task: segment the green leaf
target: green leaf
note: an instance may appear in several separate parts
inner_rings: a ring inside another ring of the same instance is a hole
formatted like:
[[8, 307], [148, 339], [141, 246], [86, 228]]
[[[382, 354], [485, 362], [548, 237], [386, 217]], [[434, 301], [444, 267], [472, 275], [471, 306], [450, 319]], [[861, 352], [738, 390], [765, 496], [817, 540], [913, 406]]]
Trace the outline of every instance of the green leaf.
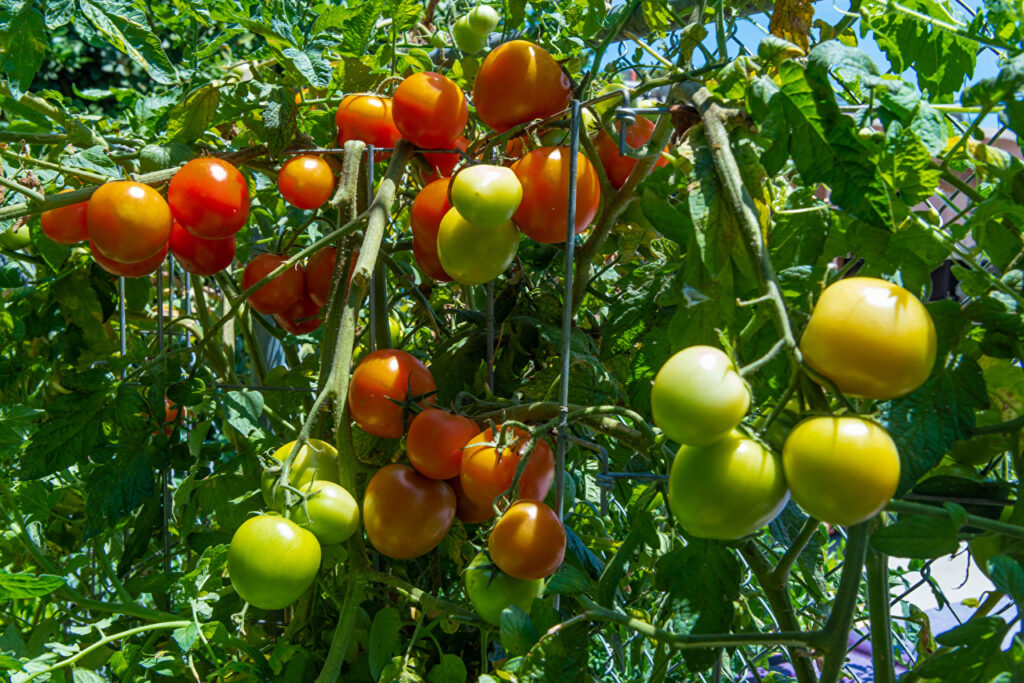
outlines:
[[553, 634], [546, 635], [524, 656], [516, 678], [522, 683], [548, 683], [554, 681], [561, 683], [582, 683], [587, 680], [589, 648], [580, 645], [588, 642], [588, 626], [584, 624], [575, 624], [567, 628], [560, 629]]
[[143, 501], [152, 497], [156, 488], [155, 468], [156, 452], [152, 447], [142, 447], [132, 444], [126, 444], [120, 447], [107, 447], [100, 452], [115, 455], [92, 470], [86, 482], [87, 500], [87, 516], [86, 535], [90, 536], [114, 525], [140, 505]]
[[1024, 86], [1024, 54], [1019, 54], [1003, 64], [995, 76], [983, 79], [970, 86], [964, 91], [962, 99], [965, 105], [976, 105], [986, 107], [991, 107], [1000, 102], [1010, 101], [1014, 100]]
[[245, 436], [250, 436], [255, 432], [260, 430], [259, 418], [262, 412], [264, 401], [262, 394], [256, 391], [248, 390], [226, 392], [219, 397], [227, 422]]
[[65, 586], [65, 581], [63, 577], [45, 574], [35, 575], [26, 572], [18, 573], [12, 573], [5, 570], [0, 570], [0, 601], [41, 597], [49, 594]]
[[50, 268], [55, 272], [59, 271], [61, 267], [67, 260], [71, 252], [70, 246], [59, 244], [46, 237], [38, 223], [34, 220], [30, 225], [30, 237], [32, 241], [32, 245]]
[[80, 0], [79, 4], [83, 14], [101, 35], [105, 37], [114, 48], [124, 53], [149, 74], [157, 82], [163, 84], [172, 84], [178, 81], [178, 75], [164, 52], [159, 38], [153, 33], [148, 24], [145, 13], [140, 7], [126, 0]]
[[932, 197], [938, 187], [941, 172], [932, 159], [932, 155], [924, 145], [912, 131], [906, 130], [889, 142], [888, 149], [879, 162], [879, 169], [889, 184], [899, 192], [900, 200], [909, 205], [915, 205]]
[[988, 564], [989, 576], [996, 588], [1010, 596], [1013, 601], [1019, 605], [1024, 604], [1024, 570], [1018, 562], [1005, 555], [998, 555], [989, 559]]
[[398, 649], [399, 643], [399, 631], [401, 627], [401, 623], [398, 611], [392, 607], [386, 607], [377, 612], [374, 617], [370, 628], [369, 653], [369, 663], [371, 673], [376, 680]]
[[302, 51], [295, 48], [286, 48], [281, 52], [290, 62], [291, 66], [303, 77], [310, 86], [317, 88], [324, 88], [330, 84], [333, 71], [330, 63], [325, 57], [323, 52], [309, 49]]
[[33, 435], [20, 458], [21, 479], [34, 479], [57, 472], [76, 462], [84, 463], [105, 440], [101, 418], [106, 397], [102, 391], [91, 394], [73, 394], [53, 402], [48, 407], [49, 417]]
[[1011, 625], [999, 617], [974, 618], [964, 624], [938, 636], [936, 642], [954, 650], [928, 659], [914, 668], [914, 674], [924, 679], [933, 679], [963, 683], [977, 683], [1008, 680], [996, 677], [1003, 669], [998, 657], [1003, 640]]
[[511, 605], [503, 610], [500, 616], [500, 634], [502, 646], [512, 655], [520, 655], [525, 653], [539, 640], [539, 635], [528, 614], [517, 605]]
[[18, 98], [28, 91], [36, 74], [41, 67], [46, 53], [49, 40], [46, 34], [43, 15], [32, 0], [12, 1], [8, 0], [0, 4], [0, 69], [7, 77], [7, 82], [14, 98]]
[[431, 668], [427, 676], [427, 683], [466, 683], [468, 675], [466, 665], [459, 656], [451, 654], [443, 654], [440, 659], [440, 662]]
[[266, 99], [266, 104], [262, 112], [262, 121], [265, 131], [266, 140], [271, 155], [276, 155], [292, 141], [297, 131], [296, 121], [297, 107], [293, 93], [290, 88], [282, 87], [274, 87], [264, 91], [263, 95]]
[[112, 329], [104, 324], [104, 318], [101, 304], [96, 292], [89, 283], [87, 273], [81, 269], [57, 279], [53, 285], [53, 293], [65, 317], [80, 330], [89, 350], [99, 354], [112, 353], [117, 347], [117, 341]]
[[694, 164], [688, 179], [688, 204], [700, 256], [711, 276], [717, 276], [729, 261], [732, 250], [739, 237], [739, 226], [718, 175], [706, 137], [699, 131], [694, 131], [690, 136], [694, 149]]
[[591, 580], [582, 570], [571, 564], [563, 564], [549, 580], [545, 588], [545, 594], [562, 594], [569, 595], [589, 592], [593, 584]]
[[192, 142], [201, 138], [204, 133], [215, 119], [220, 99], [220, 92], [218, 88], [207, 85], [192, 92], [187, 97], [172, 108], [168, 114], [167, 129], [167, 139], [172, 140], [178, 140]]
[[525, 14], [526, 0], [506, 0], [506, 6], [505, 25], [506, 29], [511, 30], [520, 26], [523, 22], [525, 18]]
[[416, 0], [385, 0], [384, 5], [384, 15], [392, 19], [393, 23], [393, 27], [388, 29], [396, 31], [401, 34], [407, 31], [415, 26], [422, 10], [422, 4]]
[[46, 4], [45, 27], [51, 30], [64, 25], [70, 22], [75, 13], [76, 5], [75, 0], [49, 0]]
[[877, 550], [885, 554], [900, 557], [927, 559], [937, 558], [955, 552], [959, 544], [957, 535], [958, 527], [951, 519], [914, 515], [904, 517], [894, 524], [877, 530], [871, 537], [871, 545]]

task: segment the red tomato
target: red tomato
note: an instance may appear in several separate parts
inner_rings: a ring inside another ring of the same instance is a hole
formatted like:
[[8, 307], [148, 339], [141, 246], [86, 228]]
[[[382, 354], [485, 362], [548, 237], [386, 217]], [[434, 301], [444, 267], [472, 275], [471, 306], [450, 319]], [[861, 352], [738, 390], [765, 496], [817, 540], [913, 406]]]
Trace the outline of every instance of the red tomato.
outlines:
[[320, 307], [313, 302], [307, 294], [289, 309], [283, 313], [276, 314], [274, 317], [279, 326], [294, 335], [306, 334], [315, 330], [323, 323], [319, 315]]
[[409, 559], [423, 555], [437, 546], [450, 528], [455, 516], [456, 504], [455, 494], [445, 482], [429, 479], [407, 466], [392, 464], [384, 467], [375, 474], [367, 486], [363, 502], [363, 523], [370, 542], [382, 554], [393, 559]]
[[437, 237], [441, 220], [451, 207], [448, 197], [448, 189], [452, 178], [442, 178], [431, 183], [420, 190], [410, 209], [410, 222], [413, 238], [413, 250], [415, 258], [422, 271], [429, 277], [442, 282], [448, 282], [452, 279], [440, 264], [437, 248]]
[[90, 240], [90, 247], [93, 260], [102, 268], [112, 275], [133, 278], [149, 275], [156, 272], [162, 265], [167, 254], [168, 248], [166, 242], [162, 251], [142, 261], [131, 263], [119, 262], [106, 258]]
[[149, 186], [130, 181], [113, 181], [100, 186], [93, 194], [87, 203], [87, 222], [90, 242], [93, 248], [108, 259], [122, 263], [136, 263], [145, 260], [166, 249], [171, 230], [171, 213], [162, 196]]
[[[305, 296], [304, 273], [297, 264], [275, 277], [247, 298], [249, 305], [258, 312], [271, 315], [288, 311]], [[247, 290], [288, 260], [287, 256], [278, 254], [264, 253], [255, 257], [246, 265], [242, 280], [242, 291]]]
[[468, 108], [464, 93], [454, 81], [443, 75], [433, 72], [420, 72], [407, 77], [399, 84], [394, 93], [393, 110], [394, 123], [405, 139], [422, 148], [429, 149], [450, 147], [465, 128], [468, 118]]
[[437, 409], [429, 408], [418, 414], [409, 425], [406, 443], [407, 454], [412, 465], [423, 475], [433, 479], [449, 479], [460, 475], [463, 455], [463, 448], [479, 431], [476, 423], [465, 417]]
[[473, 93], [473, 100], [480, 119], [499, 133], [520, 124], [539, 118], [546, 118], [562, 111], [569, 105], [572, 95], [572, 85], [568, 77], [551, 55], [535, 44], [520, 40], [514, 40], [500, 45], [485, 58], [476, 76]]
[[[595, 147], [601, 163], [605, 170], [611, 185], [617, 189], [622, 187], [638, 160], [619, 154], [618, 139], [614, 139], [603, 129], [598, 132], [595, 141]], [[650, 139], [655, 127], [655, 123], [639, 115], [635, 122], [626, 129], [626, 144], [634, 150], [643, 147]], [[662, 155], [656, 164], [659, 168], [667, 165], [668, 161]], [[615, 125], [617, 130], [622, 126], [621, 121]]]
[[458, 476], [445, 480], [455, 493], [457, 502], [456, 515], [464, 524], [476, 524], [484, 522], [495, 516], [491, 505], [479, 505], [471, 500], [465, 493], [461, 483], [461, 477]]
[[563, 562], [567, 539], [563, 525], [551, 508], [538, 500], [520, 500], [509, 507], [496, 524], [488, 540], [488, 549], [495, 564], [505, 573], [516, 578], [527, 580], [543, 579], [556, 571]]
[[[70, 245], [88, 239], [87, 208], [88, 201], [78, 203], [43, 212], [41, 216], [41, 229], [46, 236], [53, 241], [61, 244]], [[72, 188], [64, 188], [61, 193], [71, 192]]]
[[310, 210], [318, 208], [328, 200], [334, 191], [334, 174], [329, 164], [320, 157], [312, 155], [302, 155], [293, 158], [286, 162], [279, 171], [278, 178], [279, 190], [286, 201], [301, 209]]
[[333, 274], [336, 265], [337, 253], [337, 248], [328, 246], [321, 249], [310, 256], [305, 267], [305, 282], [307, 291], [313, 302], [319, 306], [325, 306], [329, 298]]
[[404, 408], [392, 401], [402, 402], [411, 397], [432, 394], [418, 403], [422, 407], [435, 403], [434, 393], [436, 385], [430, 372], [422, 362], [407, 352], [394, 349], [382, 349], [370, 353], [357, 365], [353, 373], [348, 393], [348, 403], [351, 417], [364, 431], [383, 438], [400, 438], [404, 432]]
[[183, 228], [179, 222], [174, 221], [170, 238], [170, 251], [184, 270], [195, 275], [209, 276], [222, 271], [229, 267], [235, 256], [235, 238], [231, 237], [222, 239], [210, 240], [197, 237]]
[[175, 173], [169, 184], [168, 199], [173, 215], [190, 233], [206, 239], [221, 239], [233, 236], [243, 227], [249, 217], [250, 201], [247, 184], [241, 173], [234, 165], [217, 158], [205, 157], [191, 160]]
[[[356, 139], [379, 148], [392, 148], [402, 136], [392, 118], [392, 99], [370, 95], [347, 95], [339, 105], [335, 119], [338, 130], [338, 142], [341, 147], [346, 141]], [[375, 154], [375, 160], [385, 159], [389, 154]]]
[[[523, 198], [513, 218], [520, 230], [536, 241], [551, 244], [565, 242], [568, 217], [569, 151], [567, 147], [545, 147], [534, 150], [511, 166], [523, 186]], [[577, 195], [574, 233], [578, 234], [588, 227], [596, 216], [600, 203], [600, 186], [596, 171], [583, 154], [578, 154], [577, 165]]]
[[[165, 413], [163, 417], [163, 421], [161, 425], [164, 429], [164, 433], [168, 436], [172, 435], [174, 423], [177, 419], [181, 409], [168, 399], [165, 397]], [[156, 435], [157, 431], [152, 433]]]
[[[462, 155], [454, 152], [435, 152], [431, 153], [423, 153], [424, 159], [431, 170], [427, 171], [421, 171], [421, 180], [425, 185], [442, 178], [451, 176], [455, 168], [462, 159]], [[464, 152], [468, 149], [469, 143], [466, 137], [459, 135], [454, 142], [445, 147], [459, 149]]]
[[[495, 434], [490, 428], [475, 436], [464, 446], [461, 474], [462, 486], [469, 498], [480, 505], [491, 505], [512, 483], [521, 458], [525, 456], [530, 439], [529, 433], [519, 427], [511, 427], [511, 433], [505, 429], [505, 446], [500, 452], [493, 446], [479, 445], [498, 441]], [[541, 438], [530, 456], [519, 482], [520, 497], [542, 500], [550, 490], [554, 477], [554, 455], [548, 443]], [[499, 435], [502, 428], [498, 425]]]

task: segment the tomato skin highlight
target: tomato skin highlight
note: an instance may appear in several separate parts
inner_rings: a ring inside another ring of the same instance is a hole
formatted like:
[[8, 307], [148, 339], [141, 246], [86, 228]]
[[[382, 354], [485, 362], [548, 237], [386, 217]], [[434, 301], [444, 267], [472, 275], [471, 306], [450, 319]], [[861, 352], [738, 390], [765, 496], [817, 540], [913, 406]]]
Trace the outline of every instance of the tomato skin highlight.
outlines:
[[334, 191], [335, 182], [333, 172], [329, 164], [323, 159], [314, 155], [300, 155], [290, 159], [283, 165], [278, 174], [278, 186], [283, 198], [297, 208], [308, 210], [319, 208], [329, 199]]
[[431, 373], [421, 361], [407, 352], [395, 349], [380, 349], [369, 354], [361, 360], [354, 370], [348, 392], [348, 404], [352, 419], [365, 431], [376, 436], [393, 439], [401, 437], [404, 432], [404, 419], [403, 408], [391, 400], [404, 401], [411, 396], [431, 395], [419, 401], [421, 407], [435, 403], [434, 393], [436, 386]]
[[900, 397], [920, 387], [931, 374], [936, 359], [936, 331], [930, 315], [922, 303], [906, 289], [880, 279], [865, 277], [854, 277], [840, 280], [827, 287], [816, 303], [800, 341], [800, 348], [809, 366], [834, 382], [840, 391], [847, 395], [882, 400]]
[[668, 437], [681, 444], [704, 445], [716, 441], [731, 432], [741, 421], [749, 409], [751, 399], [749, 389], [728, 356], [718, 348], [697, 345], [681, 350], [668, 359], [658, 371], [651, 390], [651, 409], [655, 423]]
[[439, 226], [437, 240], [437, 251], [440, 264], [453, 280], [465, 285], [479, 285], [494, 279], [511, 266], [517, 252], [520, 233], [512, 222], [508, 221], [496, 228], [482, 228], [469, 222], [453, 207], [446, 213]]
[[418, 72], [404, 79], [395, 90], [392, 111], [395, 125], [405, 139], [417, 146], [426, 149], [450, 148], [465, 128], [468, 120], [468, 107], [464, 93], [456, 83], [446, 76], [433, 72]]
[[234, 236], [245, 224], [249, 216], [250, 202], [247, 183], [239, 170], [229, 162], [213, 157], [204, 157], [191, 160], [175, 173], [168, 187], [168, 201], [175, 219], [187, 230], [198, 237], [209, 239], [221, 239]]
[[456, 502], [454, 493], [445, 482], [427, 478], [408, 466], [393, 464], [381, 468], [373, 477], [367, 486], [363, 502], [364, 527], [371, 543], [381, 554], [394, 559], [411, 559], [430, 552], [439, 544], [450, 528], [455, 516]]
[[691, 535], [710, 539], [733, 540], [755, 532], [771, 522], [785, 506], [789, 497], [781, 459], [754, 441], [735, 431], [719, 440], [705, 446], [682, 446], [672, 464], [668, 488], [669, 506], [678, 524]]
[[234, 259], [236, 246], [234, 237], [214, 240], [209, 240], [197, 237], [182, 227], [180, 223], [174, 221], [172, 227], [169, 243], [171, 253], [185, 271], [195, 275], [208, 276], [221, 272], [228, 268]]
[[104, 270], [112, 275], [130, 278], [137, 278], [153, 274], [162, 266], [168, 251], [168, 247], [165, 243], [163, 250], [142, 261], [130, 263], [123, 263], [106, 258], [90, 240], [90, 249], [93, 260]]
[[330, 544], [339, 543], [346, 540], [358, 530], [360, 517], [358, 504], [349, 491], [336, 483], [323, 480], [317, 480], [300, 489], [309, 496], [304, 507], [300, 500], [294, 507], [294, 521], [300, 526], [312, 532], [322, 544]]
[[[511, 166], [523, 187], [522, 201], [512, 218], [519, 229], [535, 241], [548, 244], [565, 243], [568, 217], [569, 166], [571, 159], [568, 147], [543, 147], [530, 152]], [[596, 171], [583, 154], [577, 154], [577, 192], [575, 222], [574, 228], [577, 235], [587, 228], [595, 218], [600, 205], [600, 184]]]
[[[594, 139], [594, 144], [600, 161], [612, 186], [616, 189], [620, 189], [639, 160], [626, 155], [619, 154], [618, 138], [614, 139], [608, 132], [602, 129], [597, 134]], [[655, 128], [655, 123], [642, 116], [637, 116], [636, 120], [626, 128], [626, 145], [635, 150], [648, 143]], [[657, 160], [656, 167], [664, 167], [669, 162], [662, 156]], [[621, 128], [623, 122], [616, 122], [616, 131]]]
[[[314, 481], [326, 481], [338, 483], [340, 476], [337, 451], [330, 443], [310, 438], [300, 449], [289, 471], [289, 482], [292, 487], [303, 489]], [[276, 475], [265, 472], [261, 479], [261, 488], [265, 502], [275, 509], [282, 509], [284, 502], [283, 492], [279, 491], [276, 497], [272, 495]], [[296, 441], [292, 441], [280, 447], [272, 454], [273, 458], [283, 463], [289, 455]]]
[[[71, 245], [88, 239], [87, 208], [88, 202], [86, 201], [43, 212], [40, 217], [41, 228], [43, 233], [51, 240], [60, 244]], [[72, 188], [64, 188], [60, 193], [72, 192]]]
[[428, 277], [443, 282], [451, 281], [451, 277], [443, 268], [439, 259], [437, 245], [437, 237], [441, 222], [445, 215], [451, 208], [448, 198], [448, 189], [451, 178], [441, 178], [430, 183], [421, 189], [414, 200], [410, 210], [410, 223], [413, 240], [413, 248], [414, 256], [420, 268]]
[[783, 447], [782, 458], [786, 476], [794, 500], [810, 515], [830, 524], [854, 525], [872, 518], [882, 510], [896, 492], [900, 475], [900, 461], [897, 447], [886, 430], [875, 423], [858, 417], [813, 417], [800, 422], [789, 435]]
[[406, 448], [409, 459], [414, 468], [428, 478], [445, 480], [458, 476], [461, 471], [463, 456], [463, 447], [478, 434], [479, 430], [475, 422], [465, 417], [429, 407], [420, 413], [410, 422], [407, 435]]
[[278, 325], [290, 333], [296, 335], [307, 334], [319, 328], [323, 320], [318, 316], [320, 307], [315, 304], [307, 294], [300, 298], [298, 302], [283, 313], [275, 314], [274, 318]]
[[492, 519], [495, 514], [492, 505], [479, 505], [473, 501], [466, 495], [461, 483], [461, 475], [445, 480], [455, 493], [457, 502], [456, 513], [457, 518], [465, 524], [478, 524]]
[[464, 572], [464, 582], [467, 595], [475, 611], [486, 621], [495, 626], [500, 626], [500, 614], [508, 606], [517, 605], [529, 615], [534, 599], [542, 597], [543, 581], [518, 579], [501, 572], [485, 552], [481, 552], [473, 559]]
[[488, 538], [488, 549], [494, 562], [503, 572], [517, 579], [528, 580], [543, 579], [555, 572], [563, 562], [566, 545], [566, 535], [563, 525], [553, 510], [540, 501], [525, 499], [512, 504], [501, 517]]
[[572, 96], [571, 82], [560, 66], [548, 52], [528, 41], [514, 40], [498, 46], [483, 61], [474, 81], [473, 99], [478, 115], [483, 122], [499, 133], [519, 124], [554, 115], [568, 107]]
[[260, 515], [246, 520], [236, 531], [231, 541], [228, 556], [228, 574], [238, 595], [254, 606], [268, 610], [282, 609], [298, 599], [312, 584], [319, 569], [321, 557], [320, 545], [315, 536], [284, 517], [273, 515]]
[[[461, 481], [464, 492], [477, 505], [490, 507], [495, 499], [511, 485], [520, 462], [527, 454], [530, 438], [529, 432], [514, 426], [505, 431], [505, 444], [500, 453], [496, 447], [483, 444], [496, 443], [503, 426], [497, 424], [497, 434], [489, 428], [477, 434], [464, 445], [461, 469]], [[552, 449], [544, 439], [540, 439], [529, 458], [519, 482], [520, 496], [525, 499], [543, 500], [550, 490], [554, 477], [554, 455]]]
[[[371, 95], [348, 95], [341, 102], [336, 113], [335, 120], [338, 131], [338, 145], [343, 146], [347, 140], [360, 140], [377, 148], [393, 148], [402, 135], [394, 124], [392, 111], [393, 103], [391, 98], [384, 98]], [[391, 153], [375, 153], [375, 160], [384, 160]]]
[[[299, 302], [305, 293], [304, 273], [297, 264], [275, 277], [249, 296], [248, 303], [255, 310], [268, 316], [287, 311]], [[288, 260], [287, 255], [264, 253], [256, 256], [245, 267], [241, 286], [243, 291], [253, 286]]]
[[87, 202], [87, 222], [90, 242], [101, 255], [112, 261], [123, 263], [136, 263], [148, 259], [166, 248], [171, 232], [171, 212], [162, 196], [149, 186], [130, 181], [113, 181], [100, 186]]

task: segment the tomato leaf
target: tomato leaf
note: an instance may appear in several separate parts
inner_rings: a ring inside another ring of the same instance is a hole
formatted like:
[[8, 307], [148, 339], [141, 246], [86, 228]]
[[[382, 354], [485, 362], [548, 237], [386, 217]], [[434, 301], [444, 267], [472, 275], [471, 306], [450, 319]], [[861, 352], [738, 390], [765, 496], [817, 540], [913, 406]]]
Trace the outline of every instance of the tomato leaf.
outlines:
[[517, 675], [520, 681], [557, 681], [561, 683], [581, 683], [587, 679], [589, 648], [579, 646], [587, 640], [587, 624], [575, 624], [567, 628], [560, 629], [553, 634], [545, 634], [530, 650], [523, 658]]
[[256, 391], [246, 390], [226, 392], [220, 395], [220, 403], [225, 415], [227, 422], [245, 436], [250, 436], [262, 430], [258, 421], [262, 412], [264, 400], [262, 394]]
[[517, 605], [511, 605], [503, 610], [500, 617], [500, 634], [502, 646], [512, 655], [521, 655], [528, 651], [539, 639], [539, 635], [528, 614]]
[[458, 656], [453, 654], [443, 654], [440, 659], [440, 662], [432, 667], [427, 676], [427, 683], [466, 683], [468, 675], [466, 666], [462, 659]]
[[37, 576], [27, 572], [13, 573], [6, 571], [0, 571], [0, 601], [19, 599], [33, 598], [47, 595], [65, 586], [65, 579], [58, 576], [43, 574]]
[[44, 26], [44, 18], [33, 0], [23, 0], [19, 2], [6, 2], [0, 5], [0, 69], [5, 74], [13, 97], [18, 98], [29, 89], [35, 76], [40, 69], [47, 51], [48, 40]]
[[375, 614], [370, 628], [369, 643], [369, 661], [371, 673], [376, 680], [398, 650], [399, 640], [399, 631], [401, 627], [401, 622], [397, 608], [387, 607], [382, 609]]
[[959, 543], [957, 535], [958, 527], [953, 521], [947, 518], [937, 518], [917, 515], [903, 517], [894, 524], [877, 530], [871, 537], [871, 545], [878, 551], [891, 556], [926, 559], [936, 558], [956, 551]]
[[144, 11], [128, 0], [80, 0], [79, 5], [83, 14], [95, 28], [112, 46], [125, 54], [141, 67], [157, 82], [163, 84], [173, 84], [179, 78], [163, 49], [160, 41], [150, 28]]
[[220, 100], [220, 89], [207, 85], [192, 92], [172, 108], [168, 114], [167, 129], [167, 140], [192, 141], [198, 140], [215, 119]]

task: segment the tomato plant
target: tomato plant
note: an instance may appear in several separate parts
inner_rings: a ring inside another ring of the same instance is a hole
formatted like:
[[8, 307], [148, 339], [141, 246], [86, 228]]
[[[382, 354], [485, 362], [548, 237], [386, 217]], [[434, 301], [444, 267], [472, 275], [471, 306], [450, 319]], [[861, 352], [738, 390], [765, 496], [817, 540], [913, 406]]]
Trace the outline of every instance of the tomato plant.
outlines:
[[413, 398], [420, 407], [435, 403], [434, 393], [436, 386], [430, 371], [419, 359], [405, 351], [384, 349], [370, 352], [353, 371], [348, 393], [348, 406], [352, 419], [364, 430], [376, 436], [387, 438], [400, 438], [405, 430], [406, 410], [402, 403]]
[[[636, 165], [638, 160], [626, 155], [620, 154], [618, 141], [602, 129], [595, 136], [594, 145], [601, 163], [608, 177], [610, 184], [617, 189], [621, 188]], [[655, 125], [648, 119], [639, 115], [634, 122], [627, 127], [625, 135], [626, 145], [634, 150], [641, 148], [649, 141], [654, 131]], [[657, 167], [665, 167], [669, 161], [661, 156], [657, 162]], [[616, 123], [616, 130], [621, 129], [622, 123]]]
[[522, 580], [536, 580], [545, 578], [553, 573], [563, 563], [566, 547], [566, 534], [561, 522], [553, 510], [540, 501], [524, 499], [513, 503], [497, 522], [488, 538], [488, 550], [496, 566], [511, 577]]
[[420, 72], [407, 77], [397, 87], [394, 94], [392, 112], [395, 124], [403, 138], [424, 149], [435, 149], [451, 147], [467, 126], [468, 110], [464, 93], [455, 82], [442, 74], [431, 72]]
[[301, 155], [292, 158], [283, 164], [278, 174], [278, 184], [282, 197], [291, 204], [301, 209], [312, 210], [320, 207], [330, 198], [334, 190], [334, 174], [329, 164], [322, 158], [312, 155]]
[[380, 553], [393, 559], [409, 559], [425, 554], [437, 546], [448, 531], [454, 519], [456, 503], [454, 494], [445, 482], [430, 479], [403, 465], [387, 465], [376, 473], [367, 486], [363, 501], [363, 514], [364, 524], [369, 540]]
[[229, 162], [213, 157], [204, 157], [191, 160], [175, 173], [168, 187], [168, 201], [174, 218], [192, 234], [205, 239], [223, 239], [235, 235], [245, 224], [249, 217], [250, 203], [248, 186], [240, 171]]
[[477, 425], [471, 420], [462, 416], [435, 409], [429, 408], [420, 413], [410, 422], [406, 442], [407, 454], [412, 465], [423, 475], [433, 479], [450, 479], [459, 475], [462, 470], [463, 449], [479, 432]]
[[479, 117], [487, 125], [499, 132], [534, 119], [542, 119], [558, 113], [568, 107], [572, 94], [571, 82], [561, 67], [547, 51], [533, 43], [521, 40], [512, 40], [501, 45], [489, 53], [481, 65], [474, 81], [473, 99]]
[[336, 483], [318, 478], [301, 489], [308, 497], [305, 501], [296, 504], [293, 519], [295, 523], [313, 533], [322, 544], [340, 543], [352, 536], [359, 529], [359, 507], [352, 494]]
[[413, 252], [417, 263], [426, 276], [442, 282], [448, 282], [452, 279], [442, 267], [438, 257], [437, 236], [441, 222], [451, 207], [448, 197], [450, 178], [442, 178], [425, 185], [418, 193], [410, 208], [409, 220], [413, 239]]
[[500, 626], [500, 615], [505, 608], [515, 605], [529, 614], [534, 600], [542, 596], [543, 581], [517, 579], [501, 572], [486, 553], [480, 553], [470, 563], [465, 570], [464, 579], [467, 595], [476, 612], [486, 621], [496, 626]]
[[[74, 204], [43, 212], [40, 217], [41, 229], [48, 238], [60, 244], [74, 244], [88, 239], [87, 210], [87, 201]], [[73, 191], [70, 188], [65, 188], [61, 193]]]
[[511, 265], [517, 251], [520, 233], [510, 220], [494, 228], [482, 228], [466, 220], [456, 209], [452, 208], [445, 215], [438, 228], [437, 239], [437, 254], [441, 267], [454, 281], [468, 285], [483, 284], [497, 277]]
[[[391, 148], [402, 136], [394, 122], [392, 109], [393, 104], [391, 99], [369, 95], [348, 95], [340, 103], [335, 116], [335, 124], [338, 131], [337, 138], [340, 147], [348, 140], [359, 140], [379, 148]], [[381, 159], [386, 158], [387, 154], [381, 154], [377, 158]]]
[[[567, 147], [544, 147], [532, 151], [512, 165], [512, 169], [522, 184], [522, 200], [514, 214], [514, 220], [519, 229], [534, 240], [544, 243], [561, 243], [565, 241], [568, 218], [568, 201], [571, 158]], [[600, 187], [597, 173], [586, 157], [581, 154], [577, 158], [576, 180], [577, 188], [574, 223], [576, 235], [585, 230], [596, 217], [600, 202]]]
[[130, 181], [116, 181], [100, 185], [87, 202], [87, 214], [88, 236], [91, 245], [109, 260], [121, 263], [136, 263], [150, 258], [162, 250], [166, 250], [171, 230], [171, 213], [163, 197], [149, 186]]
[[481, 164], [465, 168], [451, 179], [449, 190], [450, 202], [468, 222], [480, 228], [496, 228], [507, 222], [513, 215], [520, 204], [523, 194], [522, 185], [514, 173], [506, 167]]
[[[266, 282], [249, 297], [248, 302], [251, 307], [261, 313], [269, 315], [284, 313], [300, 302], [305, 294], [305, 276], [299, 265], [295, 264]], [[254, 286], [288, 261], [288, 257], [280, 254], [264, 253], [253, 258], [244, 269], [241, 286], [244, 291]]]
[[168, 252], [168, 244], [165, 244], [161, 251], [141, 261], [126, 263], [113, 260], [108, 258], [101, 253], [96, 245], [90, 240], [90, 250], [93, 260], [104, 270], [113, 275], [122, 277], [137, 278], [153, 274], [162, 266]]
[[171, 253], [184, 270], [194, 275], [209, 276], [226, 270], [235, 258], [236, 244], [234, 237], [213, 240], [197, 237], [182, 227], [180, 223], [174, 220], [169, 240], [169, 246]]
[[311, 586], [320, 566], [321, 554], [320, 546], [313, 534], [285, 518], [275, 515], [261, 515], [246, 520], [232, 536], [228, 558], [228, 571], [233, 587], [244, 600], [256, 607], [268, 610], [282, 609], [295, 601]]
[[[503, 433], [499, 424], [497, 434], [492, 428], [474, 435], [464, 446], [461, 468], [461, 483], [465, 494], [478, 505], [490, 505], [512, 485], [516, 471], [522, 458], [529, 457], [519, 481], [520, 497], [543, 500], [550, 489], [554, 478], [554, 455], [549, 445], [542, 439], [537, 440], [536, 445], [529, 451], [531, 436], [519, 427], [506, 428]], [[499, 438], [505, 439], [499, 448]]]

